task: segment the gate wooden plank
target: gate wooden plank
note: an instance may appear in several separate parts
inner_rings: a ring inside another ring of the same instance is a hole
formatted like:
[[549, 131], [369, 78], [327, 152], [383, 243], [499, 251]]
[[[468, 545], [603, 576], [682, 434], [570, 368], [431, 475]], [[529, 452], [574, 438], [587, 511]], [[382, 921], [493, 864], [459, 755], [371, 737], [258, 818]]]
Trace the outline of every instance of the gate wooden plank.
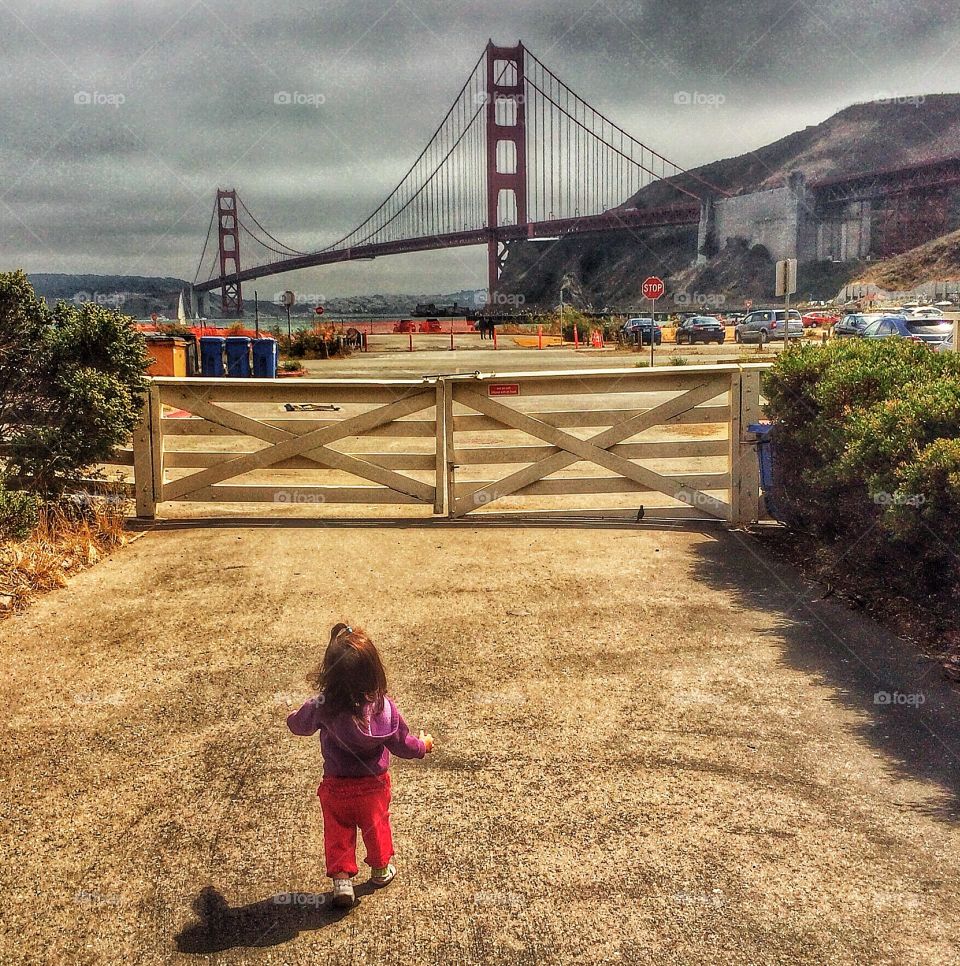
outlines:
[[[431, 453], [362, 453], [357, 455], [365, 461], [387, 469], [428, 471], [435, 468], [436, 456]], [[164, 457], [166, 468], [184, 468], [199, 469], [221, 464], [240, 456], [247, 455], [243, 452], [193, 451], [172, 451], [166, 450]], [[270, 468], [277, 470], [316, 469], [322, 466], [318, 461], [302, 456], [297, 456], [273, 463]], [[120, 462], [115, 458], [112, 462]]]
[[[610, 447], [609, 452], [630, 459], [669, 459], [673, 460], [702, 458], [727, 457], [729, 445], [727, 439], [706, 440], [647, 442], [618, 444]], [[514, 446], [483, 446], [458, 450], [457, 461], [459, 465], [487, 465], [534, 462], [558, 453], [557, 447], [549, 446], [518, 445]]]
[[[606, 447], [661, 423], [663, 419], [707, 401], [726, 391], [728, 382], [713, 376], [700, 385], [659, 406], [641, 413], [587, 440], [580, 440], [525, 414], [483, 396], [468, 385], [456, 385], [457, 394], [461, 401], [480, 412], [499, 420], [505, 425], [545, 440], [564, 451], [518, 471], [493, 485], [480, 485], [456, 501], [456, 516], [468, 512], [467, 503], [472, 502], [474, 507], [487, 504], [516, 491], [581, 459], [593, 462], [637, 482], [676, 498], [677, 488], [672, 480], [609, 452]], [[726, 516], [728, 505], [698, 491], [690, 491], [697, 496], [698, 505], [709, 512]]]
[[272, 503], [276, 505], [303, 506], [331, 504], [360, 504], [377, 505], [382, 504], [417, 505], [425, 502], [415, 497], [395, 492], [380, 486], [321, 486], [238, 485], [223, 484], [201, 488], [183, 498], [183, 502], [246, 503]]
[[[586, 494], [634, 492], [663, 493], [662, 489], [654, 487], [618, 475], [606, 476], [552, 478], [538, 480], [514, 492], [514, 496]], [[716, 490], [727, 489], [730, 484], [730, 473], [703, 473], [669, 478], [675, 491], [696, 492], [703, 490]], [[465, 482], [457, 485], [457, 492], [469, 494], [474, 484]], [[496, 481], [491, 481], [489, 485], [496, 486]]]
[[[598, 410], [523, 411], [541, 421], [558, 428], [581, 428], [606, 427], [652, 410], [634, 408], [630, 409]], [[729, 408], [725, 405], [712, 406], [702, 406], [662, 421], [664, 425], [682, 425], [727, 424], [729, 416]], [[502, 430], [502, 426], [498, 421], [484, 415], [471, 414], [454, 416], [454, 425], [456, 432], [480, 432]]]
[[153, 476], [154, 468], [151, 402], [151, 395], [148, 391], [144, 396], [142, 412], [132, 438], [134, 468], [136, 503], [136, 511], [138, 518], [153, 519], [156, 512], [156, 502]]

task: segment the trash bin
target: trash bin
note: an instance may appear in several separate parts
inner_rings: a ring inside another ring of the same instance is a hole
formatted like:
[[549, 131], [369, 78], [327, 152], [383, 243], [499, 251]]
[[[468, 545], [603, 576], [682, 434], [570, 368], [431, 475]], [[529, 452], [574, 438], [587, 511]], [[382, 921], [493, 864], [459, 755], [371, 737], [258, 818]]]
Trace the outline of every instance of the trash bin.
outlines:
[[754, 433], [758, 436], [757, 449], [759, 464], [761, 488], [764, 496], [768, 513], [775, 519], [779, 519], [780, 515], [773, 495], [774, 477], [773, 472], [775, 453], [774, 442], [770, 437], [770, 432], [773, 428], [772, 424], [748, 424], [748, 431]]
[[256, 378], [276, 378], [278, 366], [278, 345], [277, 340], [270, 338], [264, 338], [253, 341], [253, 373]]
[[227, 375], [231, 377], [249, 377], [251, 373], [250, 356], [251, 338], [244, 336], [232, 336], [226, 338]]
[[188, 366], [188, 349], [193, 346], [193, 341], [171, 336], [155, 336], [151, 334], [146, 337], [147, 352], [153, 358], [147, 373], [152, 376], [171, 376], [184, 377], [190, 374]]
[[224, 377], [224, 354], [225, 338], [217, 336], [204, 336], [200, 338], [201, 376]]

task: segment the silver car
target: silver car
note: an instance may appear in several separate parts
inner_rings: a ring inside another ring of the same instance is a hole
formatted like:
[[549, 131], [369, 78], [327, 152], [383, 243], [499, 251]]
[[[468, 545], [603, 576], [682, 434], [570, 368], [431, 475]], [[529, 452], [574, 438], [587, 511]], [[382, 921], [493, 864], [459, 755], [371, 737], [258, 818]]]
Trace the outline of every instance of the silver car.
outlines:
[[[763, 309], [750, 312], [735, 328], [735, 342], [740, 343], [758, 343], [762, 345], [772, 341], [784, 341], [787, 336], [787, 324], [786, 309]], [[803, 323], [801, 314], [795, 310], [789, 310], [789, 338], [799, 340], [803, 339]]]

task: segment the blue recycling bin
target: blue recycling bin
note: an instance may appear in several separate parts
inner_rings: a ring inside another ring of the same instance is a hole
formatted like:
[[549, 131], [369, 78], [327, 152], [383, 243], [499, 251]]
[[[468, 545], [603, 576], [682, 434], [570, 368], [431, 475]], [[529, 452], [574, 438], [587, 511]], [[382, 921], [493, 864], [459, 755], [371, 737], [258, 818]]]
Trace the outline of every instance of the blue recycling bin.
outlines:
[[757, 450], [759, 463], [761, 488], [763, 492], [768, 512], [775, 520], [780, 518], [778, 508], [773, 495], [774, 477], [774, 460], [775, 456], [774, 441], [770, 437], [770, 433], [773, 427], [771, 424], [760, 423], [747, 425], [748, 431], [758, 435]]
[[226, 338], [227, 375], [231, 377], [250, 377], [251, 373], [250, 356], [251, 338], [243, 336], [231, 336]]
[[224, 352], [225, 338], [217, 336], [204, 336], [200, 338], [201, 376], [224, 377]]
[[278, 367], [278, 345], [277, 340], [270, 338], [264, 338], [253, 341], [253, 375], [258, 378], [276, 378]]

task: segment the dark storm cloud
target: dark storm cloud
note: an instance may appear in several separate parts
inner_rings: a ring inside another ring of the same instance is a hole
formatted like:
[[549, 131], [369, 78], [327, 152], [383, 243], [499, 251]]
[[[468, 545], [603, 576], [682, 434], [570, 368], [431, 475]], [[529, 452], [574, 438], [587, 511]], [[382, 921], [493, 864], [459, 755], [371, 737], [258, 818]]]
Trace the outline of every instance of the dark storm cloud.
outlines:
[[[235, 185], [265, 224], [298, 248], [316, 247], [346, 233], [383, 199], [424, 145], [489, 39], [509, 45], [520, 39], [576, 91], [632, 132], [686, 167], [749, 149], [824, 117], [857, 99], [960, 88], [960, 36], [952, 2], [764, 0], [750, 4], [615, 0], [530, 0], [524, 3], [363, 0], [317, 3], [134, 2], [28, 3], [6, 3], [0, 41], [0, 221], [3, 264], [38, 271], [132, 271], [193, 276], [217, 187]], [[446, 257], [323, 270], [323, 287], [431, 289], [483, 283], [483, 254], [466, 250]], [[300, 106], [274, 103], [277, 91], [298, 92], [314, 101]], [[682, 92], [713, 96], [711, 107], [677, 104]]]

